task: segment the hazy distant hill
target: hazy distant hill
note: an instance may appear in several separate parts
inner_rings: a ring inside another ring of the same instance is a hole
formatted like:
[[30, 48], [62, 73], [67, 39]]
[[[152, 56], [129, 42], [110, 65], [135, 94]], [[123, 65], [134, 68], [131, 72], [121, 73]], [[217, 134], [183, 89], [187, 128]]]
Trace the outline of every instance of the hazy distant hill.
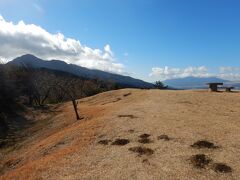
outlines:
[[105, 81], [111, 81], [116, 83], [124, 87], [148, 88], [153, 88], [153, 84], [137, 79], [132, 78], [132, 77], [115, 74], [98, 70], [94, 70], [75, 65], [71, 64], [68, 64], [63, 61], [59, 60], [53, 60], [49, 61], [43, 60], [32, 55], [28, 54], [17, 58], [13, 60], [8, 63], [10, 65], [26, 65], [35, 68], [46, 68], [56, 70], [64, 71], [82, 77], [92, 79], [98, 78]]
[[[185, 89], [198, 89], [207, 88], [208, 86], [207, 87], [206, 83], [213, 82], [222, 82], [222, 83], [230, 85], [234, 83], [233, 82], [226, 80], [215, 77], [200, 78], [198, 77], [186, 77], [184, 78], [172, 79], [164, 81], [164, 83], [168, 85], [176, 88]], [[237, 85], [236, 83], [235, 86]]]

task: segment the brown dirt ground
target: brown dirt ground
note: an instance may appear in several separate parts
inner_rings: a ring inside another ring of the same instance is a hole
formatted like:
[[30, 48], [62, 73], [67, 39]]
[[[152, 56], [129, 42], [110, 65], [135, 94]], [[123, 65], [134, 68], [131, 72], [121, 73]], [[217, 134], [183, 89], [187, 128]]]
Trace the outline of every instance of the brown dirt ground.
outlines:
[[[37, 123], [31, 128], [27, 130], [28, 137], [19, 143], [13, 151], [7, 152], [0, 150], [0, 179], [107, 179], [128, 179], [153, 180], [157, 179], [170, 180], [207, 179], [211, 180], [240, 179], [240, 93], [212, 93], [204, 91], [180, 91], [158, 90], [145, 90], [126, 89], [104, 93], [91, 97], [79, 100], [79, 110], [85, 119], [77, 122], [70, 102], [55, 108], [55, 114], [41, 114], [41, 118], [37, 118]], [[191, 161], [191, 157], [196, 154], [206, 154], [213, 161], [205, 168], [196, 168]], [[124, 146], [104, 145], [97, 142], [105, 139], [113, 141], [117, 139], [127, 139], [131, 142]], [[220, 148], [209, 149], [205, 148], [201, 149], [190, 146], [200, 140], [206, 140], [215, 144]], [[128, 149], [139, 146], [152, 149], [154, 153], [150, 155], [138, 155]], [[224, 163], [232, 168], [232, 172], [228, 173], [214, 172], [214, 163]], [[151, 134], [150, 139], [154, 142], [147, 144], [142, 144], [138, 142], [140, 134]], [[160, 141], [157, 137], [163, 134], [173, 138], [169, 141]], [[123, 95], [131, 93], [128, 97]]]

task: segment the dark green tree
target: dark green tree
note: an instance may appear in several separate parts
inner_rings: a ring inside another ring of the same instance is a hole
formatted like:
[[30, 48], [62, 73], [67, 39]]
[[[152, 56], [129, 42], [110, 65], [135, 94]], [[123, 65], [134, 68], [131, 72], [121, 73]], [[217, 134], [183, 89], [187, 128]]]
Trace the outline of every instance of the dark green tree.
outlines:
[[156, 81], [154, 85], [157, 89], [165, 89], [169, 86], [166, 86], [163, 82], [159, 81]]

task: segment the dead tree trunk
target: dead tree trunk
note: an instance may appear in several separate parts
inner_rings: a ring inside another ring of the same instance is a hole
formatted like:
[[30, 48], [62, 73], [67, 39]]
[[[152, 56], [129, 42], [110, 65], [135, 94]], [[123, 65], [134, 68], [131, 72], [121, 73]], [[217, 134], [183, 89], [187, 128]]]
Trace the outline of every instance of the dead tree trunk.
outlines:
[[72, 99], [72, 102], [76, 116], [76, 119], [79, 120], [80, 120], [80, 116], [79, 116], [77, 107], [77, 103], [75, 99]]
[[[77, 120], [83, 119], [81, 118], [80, 117], [80, 116], [78, 112], [76, 98], [76, 96], [74, 94], [76, 93], [72, 92], [73, 90], [74, 91], [73, 89], [71, 90], [71, 87], [66, 85], [62, 86], [63, 85], [58, 85], [59, 88], [63, 91], [65, 95], [69, 97], [71, 99], [74, 110], [76, 117]], [[63, 87], [68, 87], [68, 89], [67, 89]], [[69, 81], [65, 81], [63, 82], [67, 82]]]

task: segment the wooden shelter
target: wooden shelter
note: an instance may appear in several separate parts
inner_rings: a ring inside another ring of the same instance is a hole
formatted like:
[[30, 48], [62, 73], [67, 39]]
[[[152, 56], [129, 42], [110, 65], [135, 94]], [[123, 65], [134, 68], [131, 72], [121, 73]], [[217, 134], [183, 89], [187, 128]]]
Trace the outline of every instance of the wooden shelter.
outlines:
[[209, 87], [209, 91], [216, 92], [218, 91], [218, 87], [219, 85], [223, 85], [223, 83], [207, 83], [207, 84]]
[[234, 87], [233, 87], [224, 87], [226, 92], [231, 92], [233, 88], [234, 90]]

